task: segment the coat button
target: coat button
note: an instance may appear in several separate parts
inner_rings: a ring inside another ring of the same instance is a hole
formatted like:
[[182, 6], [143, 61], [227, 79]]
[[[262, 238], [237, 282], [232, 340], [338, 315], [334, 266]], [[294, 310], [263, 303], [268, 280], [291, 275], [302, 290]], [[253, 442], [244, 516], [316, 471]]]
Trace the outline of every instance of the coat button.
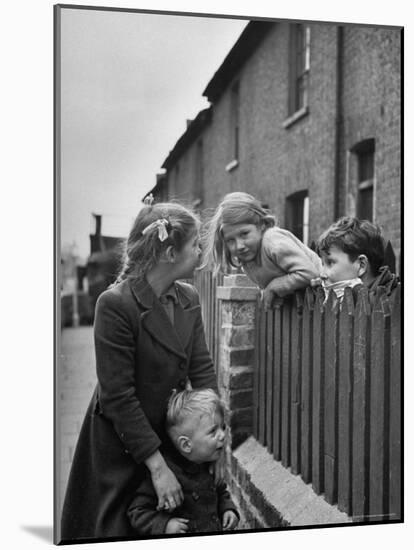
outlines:
[[184, 389], [186, 385], [186, 381], [184, 380], [180, 380], [179, 383], [179, 387], [183, 389]]
[[196, 502], [199, 498], [199, 497], [198, 493], [194, 492], [192, 493], [192, 497]]
[[185, 362], [181, 362], [179, 366], [180, 369], [184, 369], [186, 368], [186, 364]]

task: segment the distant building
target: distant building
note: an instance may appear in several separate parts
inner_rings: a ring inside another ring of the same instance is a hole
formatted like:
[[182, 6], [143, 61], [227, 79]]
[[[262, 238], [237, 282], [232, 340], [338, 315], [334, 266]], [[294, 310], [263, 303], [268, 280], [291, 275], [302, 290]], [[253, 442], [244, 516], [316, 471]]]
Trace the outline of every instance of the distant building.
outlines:
[[88, 292], [90, 297], [92, 310], [93, 311], [98, 297], [110, 284], [114, 282], [119, 270], [122, 257], [122, 251], [124, 239], [116, 237], [104, 236], [101, 231], [102, 216], [94, 214], [96, 226], [95, 227], [95, 233], [90, 235], [90, 241], [91, 253], [87, 260], [86, 273], [88, 284]]
[[62, 293], [71, 293], [77, 288], [77, 271], [79, 268], [80, 261], [76, 249], [76, 244], [62, 247], [60, 262], [61, 266], [60, 273], [60, 289]]
[[61, 327], [76, 326], [80, 324], [89, 324], [93, 322], [95, 305], [98, 297], [116, 279], [121, 263], [124, 239], [116, 237], [104, 236], [101, 231], [102, 217], [94, 214], [95, 222], [95, 233], [90, 235], [90, 254], [85, 265], [81, 265], [74, 246], [63, 248], [61, 255], [61, 280], [60, 284], [61, 290]]
[[373, 220], [381, 225], [398, 258], [401, 248], [401, 29], [394, 27], [372, 27], [364, 25], [339, 25], [328, 23], [301, 23], [255, 21], [249, 23], [202, 93], [211, 103], [189, 125], [163, 163], [165, 173], [160, 175], [152, 192], [158, 201], [173, 198], [192, 204], [204, 214], [218, 203], [225, 193], [236, 190], [250, 191], [272, 210], [280, 223], [308, 243], [316, 239], [327, 226], [340, 216], [347, 214]]
[[60, 295], [61, 307], [60, 311], [61, 327], [70, 326], [76, 326], [89, 323], [91, 320], [90, 306], [88, 297], [83, 290], [83, 279], [85, 271], [85, 266], [81, 266], [81, 262], [76, 250], [76, 244], [62, 247], [60, 262]]

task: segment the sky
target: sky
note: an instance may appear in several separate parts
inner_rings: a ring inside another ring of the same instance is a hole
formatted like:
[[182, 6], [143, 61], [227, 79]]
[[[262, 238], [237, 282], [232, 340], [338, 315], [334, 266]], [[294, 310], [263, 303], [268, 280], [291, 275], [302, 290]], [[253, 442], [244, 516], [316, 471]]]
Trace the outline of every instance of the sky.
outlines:
[[156, 176], [168, 154], [185, 130], [187, 119], [194, 119], [198, 112], [209, 105], [202, 93], [247, 24], [246, 19], [234, 19], [75, 9], [61, 9], [61, 247], [76, 244], [75, 251], [84, 261], [89, 253], [89, 234], [95, 230], [92, 213], [102, 214], [102, 231], [104, 235], [126, 236], [141, 205], [142, 198], [156, 184]]

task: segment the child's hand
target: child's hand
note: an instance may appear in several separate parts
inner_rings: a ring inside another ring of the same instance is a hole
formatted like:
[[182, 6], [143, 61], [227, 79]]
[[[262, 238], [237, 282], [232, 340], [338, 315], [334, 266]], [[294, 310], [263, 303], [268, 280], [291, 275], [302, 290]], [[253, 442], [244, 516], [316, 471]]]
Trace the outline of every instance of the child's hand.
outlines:
[[239, 519], [237, 515], [234, 511], [230, 510], [228, 510], [224, 512], [222, 523], [223, 529], [224, 531], [231, 530], [235, 529], [239, 521]]
[[176, 517], [178, 518], [172, 518], [168, 521], [166, 526], [165, 533], [167, 534], [186, 533], [188, 530], [188, 525], [189, 519], [184, 518], [180, 518]]
[[275, 293], [270, 289], [267, 287], [262, 291], [262, 295], [261, 297], [264, 309], [267, 310], [271, 309], [273, 301], [275, 297]]
[[310, 285], [312, 288], [323, 285], [322, 284], [322, 279], [320, 277], [316, 277], [318, 278], [311, 279], [310, 284]]

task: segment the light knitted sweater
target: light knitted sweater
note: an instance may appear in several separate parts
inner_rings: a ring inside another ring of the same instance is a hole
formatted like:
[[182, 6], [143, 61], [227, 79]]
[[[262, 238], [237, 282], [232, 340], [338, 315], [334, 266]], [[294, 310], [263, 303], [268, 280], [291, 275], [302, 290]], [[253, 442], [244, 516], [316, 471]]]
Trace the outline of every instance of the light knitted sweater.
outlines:
[[284, 296], [309, 285], [311, 279], [319, 277], [322, 267], [320, 257], [289, 231], [274, 226], [265, 231], [262, 238], [261, 248], [256, 259], [243, 265], [243, 269], [250, 279], [263, 289], [268, 287], [280, 296]]

